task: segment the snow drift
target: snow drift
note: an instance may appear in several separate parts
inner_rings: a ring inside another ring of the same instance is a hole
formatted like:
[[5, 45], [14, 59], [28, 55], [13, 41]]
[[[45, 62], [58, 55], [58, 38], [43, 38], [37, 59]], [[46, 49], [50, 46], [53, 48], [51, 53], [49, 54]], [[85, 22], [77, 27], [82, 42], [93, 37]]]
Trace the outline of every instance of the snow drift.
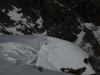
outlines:
[[90, 64], [83, 63], [85, 62], [83, 61], [84, 59], [89, 57], [89, 55], [84, 51], [77, 46], [70, 42], [62, 40], [56, 38], [48, 37], [47, 40], [46, 39], [44, 43], [41, 48], [41, 49], [38, 53], [38, 59], [36, 64], [37, 66], [41, 66], [52, 70], [59, 71], [60, 71], [61, 68], [69, 68], [78, 69], [84, 67], [86, 67], [86, 71], [82, 74], [84, 75], [87, 75], [95, 73], [93, 70], [93, 69], [90, 65]]
[[[40, 36], [35, 35], [35, 36], [6, 36], [8, 37], [2, 36], [1, 35], [0, 40], [3, 40], [0, 45], [0, 53], [2, 53], [4, 57], [5, 57], [11, 61], [9, 62], [11, 62], [18, 65], [32, 65], [30, 66], [34, 65], [44, 67], [44, 68], [56, 71], [60, 71], [61, 68], [70, 68], [77, 69], [81, 68], [86, 67], [86, 71], [81, 75], [89, 75], [95, 73], [95, 72], [92, 67], [88, 64], [84, 63], [84, 59], [89, 57], [89, 55], [84, 51], [72, 43], [64, 40], [62, 40], [55, 38], [44, 36], [42, 36], [38, 35]], [[15, 40], [11, 39], [13, 38], [17, 40]], [[36, 46], [37, 45], [39, 46]], [[35, 49], [36, 48], [38, 49]]]

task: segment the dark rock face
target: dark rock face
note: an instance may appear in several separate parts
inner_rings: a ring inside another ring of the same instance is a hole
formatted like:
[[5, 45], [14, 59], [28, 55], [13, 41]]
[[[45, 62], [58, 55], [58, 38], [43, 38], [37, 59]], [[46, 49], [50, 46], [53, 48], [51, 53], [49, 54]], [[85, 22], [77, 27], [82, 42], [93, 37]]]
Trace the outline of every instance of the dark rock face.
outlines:
[[[10, 34], [8, 35], [19, 34], [20, 36], [19, 32], [25, 34], [26, 35], [41, 34], [55, 37], [59, 38], [73, 42], [77, 45], [78, 45], [86, 51], [91, 54], [91, 51], [94, 55], [99, 56], [100, 56], [100, 34], [99, 30], [100, 26], [100, 0], [0, 0], [0, 33], [3, 34]], [[19, 20], [16, 20], [16, 13], [18, 17], [19, 16], [20, 16]], [[18, 33], [13, 33], [15, 32], [11, 30], [11, 28], [15, 29], [16, 32], [18, 32]], [[83, 31], [85, 33], [81, 35], [80, 35]], [[15, 17], [13, 19], [13, 12]], [[37, 22], [39, 18], [40, 20], [41, 21]], [[78, 41], [78, 39], [81, 39], [81, 41]], [[78, 44], [76, 42], [77, 40]], [[89, 25], [90, 24], [92, 25]]]

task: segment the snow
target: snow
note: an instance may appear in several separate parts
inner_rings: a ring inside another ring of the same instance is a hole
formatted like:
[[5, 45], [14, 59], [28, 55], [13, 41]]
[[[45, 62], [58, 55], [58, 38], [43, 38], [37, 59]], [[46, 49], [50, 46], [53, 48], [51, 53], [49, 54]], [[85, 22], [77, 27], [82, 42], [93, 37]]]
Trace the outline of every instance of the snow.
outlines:
[[88, 29], [93, 31], [97, 31], [99, 28], [100, 27], [93, 25], [95, 24], [89, 23], [84, 23], [80, 25], [83, 26], [84, 26]]
[[92, 49], [92, 45], [89, 43], [84, 43], [86, 44], [82, 44], [81, 48], [82, 46], [82, 50], [83, 49], [88, 53], [91, 55], [94, 55], [94, 50]]
[[40, 15], [39, 19], [37, 19], [36, 23], [39, 24], [38, 28], [42, 28], [43, 26], [43, 20], [41, 16]]
[[47, 30], [43, 33], [41, 34], [43, 35], [47, 35]]
[[[39, 40], [41, 39], [43, 41], [42, 39], [44, 39], [41, 36], [39, 37], [38, 36], [8, 36], [7, 34], [6, 36], [2, 36], [0, 38], [1, 41], [0, 41], [0, 75], [34, 75], [35, 74], [35, 75], [73, 75], [68, 73], [63, 73], [63, 72], [53, 71], [53, 70], [48, 70], [48, 69], [40, 67], [43, 69], [43, 72], [40, 71], [39, 66], [34, 66], [34, 65], [26, 65], [26, 64], [23, 65], [14, 64], [12, 62], [16, 62], [16, 60], [18, 60], [21, 55], [22, 57], [21, 61], [23, 61], [23, 59], [26, 59], [26, 56], [30, 57], [32, 55], [32, 58], [34, 55], [33, 54], [35, 54], [35, 53], [31, 54], [30, 53], [32, 53], [32, 52], [30, 52], [30, 49], [31, 51], [36, 51], [33, 47], [32, 45], [34, 44], [34, 42], [37, 44], [38, 41]], [[29, 46], [29, 42], [31, 41], [32, 43], [31, 43], [31, 45]], [[32, 42], [32, 39], [34, 40], [34, 42]], [[37, 42], [35, 42], [35, 40], [37, 39]], [[13, 40], [13, 38], [17, 40]], [[28, 42], [26, 40], [29, 39]], [[14, 42], [14, 41], [17, 41], [17, 42]], [[17, 42], [19, 42], [18, 44]], [[24, 62], [22, 64], [25, 63]], [[37, 37], [38, 37], [38, 40]], [[30, 59], [27, 59], [30, 60]], [[49, 64], [49, 63], [46, 63]], [[23, 44], [23, 43], [25, 43]], [[18, 56], [18, 55], [20, 55]], [[14, 58], [14, 57], [16, 57]], [[8, 59], [10, 59], [8, 60]], [[9, 60], [11, 60], [9, 61]], [[7, 37], [6, 36], [7, 36]], [[14, 37], [15, 37], [15, 38]], [[12, 41], [13, 41], [13, 42]], [[26, 41], [26, 42], [25, 41]], [[28, 44], [28, 45], [27, 44]], [[38, 50], [37, 51], [38, 51]], [[29, 54], [28, 53], [29, 53]], [[44, 60], [44, 59], [43, 59]]]
[[75, 42], [76, 45], [80, 45], [80, 44], [82, 41], [85, 34], [84, 30], [83, 32], [82, 30], [77, 36], [78, 36], [78, 38]]
[[[13, 28], [7, 28], [5, 29], [9, 32], [13, 32], [11, 33], [15, 35], [15, 34], [22, 35], [24, 34], [16, 30], [17, 29], [21, 30], [19, 29], [24, 30], [27, 28], [29, 29], [26, 31], [30, 32], [29, 28], [30, 29], [31, 27], [32, 29], [33, 27], [36, 32], [38, 33], [35, 34], [40, 34], [38, 32], [35, 28], [34, 27], [36, 23], [39, 24], [38, 25], [38, 27], [40, 30], [43, 26], [43, 19], [40, 15], [39, 17], [35, 23], [33, 23], [33, 22], [30, 17], [31, 16], [27, 16], [19, 11], [23, 10], [21, 8], [17, 8], [17, 7], [12, 5], [13, 9], [14, 10], [8, 10], [9, 12], [7, 14], [14, 23], [15, 24], [11, 27]], [[46, 31], [41, 34], [46, 35]], [[5, 9], [3, 9], [2, 12], [5, 12]], [[31, 33], [34, 34], [36, 33]]]
[[100, 45], [100, 39], [99, 41], [100, 35], [100, 26], [98, 26], [98, 30], [94, 31], [93, 32], [93, 33], [95, 37], [99, 43]]
[[35, 53], [36, 55], [37, 50], [36, 50], [33, 48], [19, 43], [9, 42], [7, 43], [1, 43], [0, 46], [2, 46], [2, 54], [3, 52], [4, 56], [8, 57], [6, 58], [9, 59], [12, 63], [19, 64], [30, 64], [32, 61], [29, 60], [33, 60], [34, 56]]
[[17, 31], [15, 27], [11, 27], [13, 28], [6, 28], [5, 27], [6, 31], [11, 32], [15, 35], [15, 34], [24, 35], [24, 34], [18, 31]]
[[[45, 42], [44, 43], [44, 44], [40, 51], [38, 55], [38, 59], [36, 64], [37, 66], [41, 66], [49, 69], [57, 71], [58, 70], [59, 72], [61, 68], [69, 68], [78, 69], [84, 67], [88, 68], [86, 70], [83, 75], [84, 75], [84, 74], [89, 75], [96, 72], [93, 71], [93, 68], [89, 65], [85, 64], [83, 60], [86, 58], [88, 58], [89, 55], [84, 51], [75, 45], [67, 41], [62, 40], [54, 38], [49, 37], [47, 41]], [[55, 67], [53, 68], [52, 66], [51, 68], [51, 64]], [[44, 63], [50, 63], [49, 65]], [[42, 60], [43, 59], [45, 60]]]
[[85, 23], [82, 25], [85, 25], [85, 27], [91, 30], [91, 28], [93, 24], [91, 23]]
[[[85, 72], [81, 75], [89, 75], [95, 73], [93, 69], [90, 65], [91, 64], [85, 64], [83, 60], [86, 58], [90, 57], [89, 56], [86, 52], [78, 47], [74, 44], [70, 42], [62, 40], [55, 38], [44, 36], [38, 35], [35, 35], [31, 36], [1, 36], [0, 39], [0, 70], [0, 74], [5, 75], [31, 75], [35, 74], [40, 75], [40, 74], [47, 75], [51, 74], [54, 75], [71, 75], [69, 74], [60, 72], [60, 69], [63, 68], [70, 68], [77, 69], [85, 67], [87, 68]], [[43, 67], [43, 73], [39, 73], [41, 72], [36, 69], [35, 70], [34, 65], [38, 66]]]
[[20, 24], [15, 27], [17, 28], [21, 28], [21, 25]]
[[23, 14], [21, 13], [16, 13], [22, 9], [19, 9], [14, 6], [11, 7], [15, 8], [11, 11], [8, 11], [10, 12], [6, 14], [11, 18], [9, 19], [11, 19], [17, 22], [19, 21], [23, 21], [26, 22], [26, 19], [21, 17], [23, 17]]
[[[10, 9], [9, 12], [7, 14], [10, 18], [10, 19], [14, 21], [14, 26], [15, 24], [16, 28], [19, 28], [24, 29], [26, 27], [30, 28], [35, 26], [36, 25], [32, 22], [28, 22], [28, 19], [31, 17], [28, 16], [25, 18], [23, 13], [17, 13], [21, 10], [23, 9], [18, 8], [20, 9], [16, 8], [18, 7], [12, 6], [13, 8], [12, 12]], [[20, 25], [21, 22], [23, 25]], [[16, 29], [13, 30], [16, 31]], [[18, 33], [19, 35], [21, 34], [19, 33]], [[10, 29], [9, 28], [9, 30], [10, 30]]]
[[7, 57], [7, 59], [14, 63], [16, 63], [17, 59], [11, 57]]
[[0, 75], [73, 75], [71, 74], [62, 73], [54, 71], [53, 71], [43, 68], [43, 72], [40, 72], [38, 69], [31, 65], [32, 66], [26, 65], [20, 65], [22, 66], [18, 65], [15, 65], [11, 63], [0, 53]]

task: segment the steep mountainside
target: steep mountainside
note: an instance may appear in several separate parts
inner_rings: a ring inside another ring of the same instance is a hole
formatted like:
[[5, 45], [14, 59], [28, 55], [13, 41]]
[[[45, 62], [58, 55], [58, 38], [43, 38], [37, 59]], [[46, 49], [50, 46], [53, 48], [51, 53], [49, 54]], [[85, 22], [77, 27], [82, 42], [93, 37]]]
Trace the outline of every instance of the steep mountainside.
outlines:
[[0, 34], [2, 35], [6, 34], [15, 35], [28, 35], [39, 34], [51, 36], [59, 38], [73, 42], [77, 45], [79, 46], [89, 53], [98, 56], [100, 56], [100, 18], [100, 1], [98, 0], [0, 0]]

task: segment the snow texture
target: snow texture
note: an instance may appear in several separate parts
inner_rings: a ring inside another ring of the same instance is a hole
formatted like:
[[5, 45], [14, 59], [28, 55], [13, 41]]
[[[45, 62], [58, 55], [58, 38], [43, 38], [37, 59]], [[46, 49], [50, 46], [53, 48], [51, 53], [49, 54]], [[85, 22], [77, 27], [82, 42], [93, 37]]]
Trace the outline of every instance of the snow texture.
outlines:
[[[85, 72], [84, 71], [83, 75], [89, 75], [95, 73], [93, 69], [90, 65], [91, 64], [85, 64], [83, 60], [86, 58], [90, 57], [89, 56], [87, 53], [72, 43], [67, 41], [62, 40], [50, 37], [48, 37], [47, 41], [45, 41], [43, 46], [38, 54], [38, 59], [36, 64], [37, 66], [41, 66], [52, 70], [59, 71], [60, 71], [61, 68], [69, 68], [78, 69], [84, 67], [86, 67], [87, 68]], [[54, 65], [54, 69], [53, 67]], [[43, 59], [45, 60], [42, 60]], [[52, 64], [49, 64], [50, 63]]]
[[[64, 73], [56, 71], [49, 70], [44, 68], [40, 66], [37, 66], [25, 64], [25, 62], [23, 62], [23, 58], [24, 59], [30, 60], [31, 59], [29, 58], [34, 56], [38, 50], [37, 46], [40, 47], [40, 43], [39, 45], [40, 40], [44, 41], [44, 38], [40, 36], [41, 37], [35, 36], [11, 36], [7, 35], [5, 36], [1, 36], [0, 39], [0, 75], [35, 75], [33, 74], [38, 75], [71, 75], [73, 74]], [[11, 63], [16, 61], [17, 59], [17, 62], [20, 57], [22, 59], [21, 62], [22, 65], [20, 65], [13, 63]], [[35, 48], [37, 48], [37, 51], [36, 50]]]
[[[95, 73], [90, 64], [85, 64], [83, 60], [86, 58], [90, 57], [89, 56], [87, 53], [72, 43], [67, 41], [62, 40], [55, 38], [44, 36], [39, 35], [29, 36], [13, 36], [8, 35], [4, 36], [1, 36], [0, 39], [0, 74], [3, 75], [31, 75], [35, 74], [40, 75], [40, 74], [47, 75], [65, 75], [72, 75], [70, 74], [59, 72], [61, 68], [69, 68], [78, 69], [84, 67], [86, 67], [87, 68], [85, 72], [81, 75], [89, 75]], [[34, 66], [35, 65], [37, 66]]]

